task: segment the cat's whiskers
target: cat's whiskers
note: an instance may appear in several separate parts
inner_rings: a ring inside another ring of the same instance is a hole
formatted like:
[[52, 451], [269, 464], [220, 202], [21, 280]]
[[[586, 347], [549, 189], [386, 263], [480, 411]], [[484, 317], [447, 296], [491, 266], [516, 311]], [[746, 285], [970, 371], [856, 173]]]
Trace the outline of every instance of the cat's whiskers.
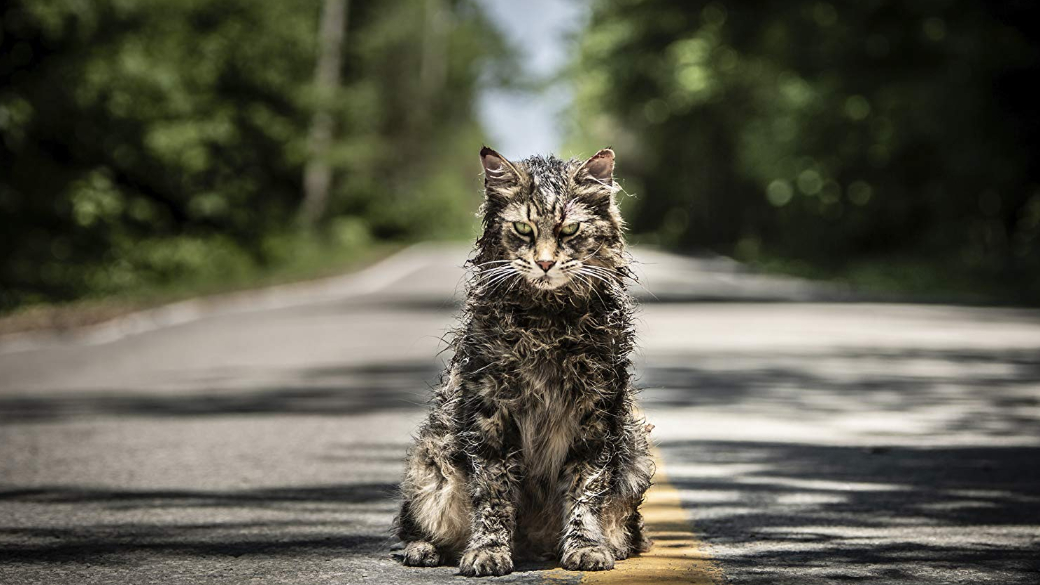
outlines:
[[515, 274], [515, 271], [506, 271], [493, 277], [482, 283], [485, 291], [489, 290], [492, 286], [511, 276]]
[[508, 261], [507, 265], [494, 268], [488, 271], [489, 276], [478, 283], [482, 286], [484, 295], [489, 295], [501, 286], [504, 282], [508, 281], [515, 276], [519, 276], [523, 273], [517, 268], [516, 261]]
[[470, 269], [472, 279], [476, 282], [488, 278], [492, 275], [500, 272], [504, 269], [511, 268], [508, 264], [512, 261], [506, 260], [496, 260], [473, 265]]
[[620, 286], [624, 280], [624, 276], [615, 269], [610, 269], [598, 266], [585, 264], [584, 268], [590, 272], [594, 272], [606, 277]]
[[616, 280], [609, 278], [590, 270], [585, 270], [580, 273], [586, 276], [598, 279], [607, 285], [607, 287], [618, 293], [624, 292], [620, 284]]
[[512, 281], [512, 282], [507, 288], [505, 292], [507, 294], [509, 294], [516, 285], [518, 283], [522, 281], [522, 278], [517, 278]]
[[477, 270], [477, 274], [484, 274], [495, 273], [493, 272], [498, 271], [509, 268], [511, 267], [507, 265], [505, 266], [500, 266]]
[[513, 269], [514, 267], [510, 265], [502, 266], [481, 271], [478, 273], [478, 277], [485, 277], [499, 273], [503, 271], [507, 271]]
[[515, 261], [520, 264], [523, 268], [517, 271], [534, 286], [541, 290], [545, 290], [535, 281], [545, 272], [535, 266], [534, 263], [522, 258], [519, 258]]
[[614, 275], [618, 275], [616, 269], [610, 268], [605, 267], [593, 264], [586, 263], [582, 266], [589, 269], [601, 271], [607, 273]]
[[573, 276], [576, 280], [585, 284], [592, 293], [596, 295], [599, 299], [601, 304], [607, 305], [606, 303], [601, 295], [600, 295], [593, 282], [579, 272], [575, 272]]
[[512, 275], [512, 273], [504, 273], [493, 278], [479, 284], [477, 287], [480, 291], [486, 292], [490, 290], [495, 284], [504, 279]]
[[478, 269], [488, 265], [503, 264], [513, 263], [513, 260], [492, 260], [494, 261], [489, 261], [478, 264], [474, 264], [473, 266]]
[[484, 293], [489, 295], [502, 286], [506, 282], [512, 281], [512, 284], [506, 289], [507, 293], [515, 283], [522, 279], [518, 272], [514, 272], [516, 273], [511, 273], [502, 278], [498, 279], [495, 286]]
[[497, 283], [501, 280], [508, 278], [516, 272], [510, 267], [505, 267], [509, 269], [497, 271], [495, 274], [489, 274], [480, 279], [475, 279], [471, 286], [473, 290], [478, 292], [478, 294], [486, 295], [494, 286]]
[[646, 287], [641, 280], [633, 275], [627, 277], [616, 271], [616, 269], [612, 270], [596, 266], [591, 266], [591, 268], [597, 269], [602, 271], [609, 272], [612, 276], [616, 277], [619, 281], [628, 280], [636, 284], [657, 301], [658, 297], [650, 289]]
[[508, 273], [516, 268], [511, 265], [501, 266], [484, 271], [479, 272], [476, 276], [474, 280], [478, 284], [483, 281], [489, 280], [504, 273]]
[[579, 260], [571, 260], [569, 263], [561, 267], [561, 271], [571, 279], [584, 285], [590, 291], [598, 297], [601, 303], [606, 304], [596, 287], [592, 277], [594, 277], [606, 283], [610, 288], [610, 283], [597, 275], [591, 271], [584, 271], [589, 267]]

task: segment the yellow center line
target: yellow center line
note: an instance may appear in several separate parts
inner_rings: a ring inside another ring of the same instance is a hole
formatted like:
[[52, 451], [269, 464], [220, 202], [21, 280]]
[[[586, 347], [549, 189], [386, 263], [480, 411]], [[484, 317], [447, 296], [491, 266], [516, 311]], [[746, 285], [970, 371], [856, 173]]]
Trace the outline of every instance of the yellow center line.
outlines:
[[697, 539], [682, 508], [679, 492], [668, 480], [660, 453], [655, 449], [653, 454], [657, 469], [654, 479], [654, 484], [648, 491], [641, 509], [648, 534], [654, 543], [650, 551], [618, 562], [613, 570], [577, 573], [560, 569], [549, 570], [545, 575], [547, 581], [551, 583], [565, 579], [569, 580], [580, 574], [582, 584], [676, 585], [680, 584], [717, 585], [722, 582], [721, 568], [711, 559], [706, 546]]

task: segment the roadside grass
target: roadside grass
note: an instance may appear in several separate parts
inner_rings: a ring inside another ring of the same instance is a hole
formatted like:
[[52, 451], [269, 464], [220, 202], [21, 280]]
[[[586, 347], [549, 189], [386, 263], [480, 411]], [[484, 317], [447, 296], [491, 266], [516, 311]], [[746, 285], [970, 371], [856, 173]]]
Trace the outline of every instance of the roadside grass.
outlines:
[[859, 293], [882, 300], [908, 302], [1006, 306], [1040, 306], [1040, 284], [1022, 272], [990, 270], [909, 257], [878, 257], [851, 261], [843, 265], [823, 266], [789, 258], [761, 256], [747, 263], [749, 267], [762, 272], [793, 276], [812, 280], [842, 284]]
[[216, 270], [187, 270], [175, 278], [142, 281], [113, 291], [86, 293], [80, 298], [66, 302], [42, 302], [22, 306], [0, 315], [0, 337], [17, 333], [44, 330], [66, 330], [95, 324], [135, 312], [193, 298], [213, 296], [329, 277], [359, 270], [380, 260], [405, 247], [408, 241], [360, 241], [344, 242], [339, 240], [295, 234], [285, 236], [277, 245], [280, 252], [264, 263], [243, 261], [231, 266], [221, 266]]
[[[758, 245], [748, 246], [738, 244], [732, 251], [701, 249], [673, 250], [681, 254], [720, 254], [729, 257], [756, 272], [793, 277], [838, 285], [855, 293], [857, 297], [881, 302], [1040, 307], [1040, 266], [1030, 265], [1027, 257], [1016, 268], [997, 268], [997, 260], [991, 259], [989, 264], [978, 259], [974, 263], [937, 260], [923, 255], [905, 254], [887, 254], [844, 259], [838, 257], [810, 260], [772, 253]], [[666, 248], [658, 234], [630, 234], [631, 243]]]

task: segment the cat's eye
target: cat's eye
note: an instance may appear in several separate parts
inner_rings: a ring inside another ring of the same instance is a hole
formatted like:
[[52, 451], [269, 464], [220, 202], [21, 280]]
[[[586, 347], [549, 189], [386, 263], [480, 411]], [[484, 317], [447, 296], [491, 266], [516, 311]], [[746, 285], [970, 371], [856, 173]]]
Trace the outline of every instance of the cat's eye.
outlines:
[[514, 222], [513, 226], [517, 233], [524, 235], [529, 235], [533, 233], [533, 228], [530, 224], [523, 222]]
[[580, 223], [571, 223], [561, 227], [559, 232], [561, 236], [570, 236], [576, 234], [579, 228]]

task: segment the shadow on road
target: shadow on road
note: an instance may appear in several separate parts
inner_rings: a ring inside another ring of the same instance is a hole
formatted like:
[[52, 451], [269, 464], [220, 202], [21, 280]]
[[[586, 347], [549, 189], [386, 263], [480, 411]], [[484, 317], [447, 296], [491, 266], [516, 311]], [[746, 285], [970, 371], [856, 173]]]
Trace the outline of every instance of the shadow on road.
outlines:
[[[944, 448], [855, 448], [784, 443], [695, 441], [661, 444], [666, 460], [679, 461], [691, 473], [671, 480], [682, 492], [695, 518], [698, 531], [709, 539], [734, 583], [829, 583], [870, 579], [920, 583], [1034, 583], [1040, 567], [1035, 529], [1040, 519], [1040, 447]], [[952, 577], [948, 569], [958, 567], [958, 577]]]
[[192, 390], [136, 392], [124, 391], [81, 391], [73, 393], [34, 392], [30, 395], [0, 397], [0, 423], [10, 424], [62, 419], [80, 416], [136, 416], [181, 417], [224, 415], [271, 414], [353, 415], [373, 412], [423, 408], [430, 396], [429, 387], [439, 379], [441, 365], [434, 362], [400, 362], [347, 367], [299, 369], [284, 373], [285, 384], [244, 389], [211, 387], [206, 385], [234, 379], [244, 374], [237, 372], [222, 372], [211, 376]]
[[[341, 520], [345, 515], [392, 514], [397, 486], [389, 483], [351, 484], [220, 491], [192, 490], [104, 490], [63, 486], [0, 491], [0, 504], [43, 505], [64, 509], [71, 505], [80, 510], [103, 509], [112, 514], [152, 516], [153, 522], [109, 523], [68, 527], [20, 527], [0, 526], [0, 553], [8, 563], [86, 562], [97, 565], [135, 563], [144, 555], [207, 557], [335, 556], [385, 553], [390, 541], [389, 528], [358, 530], [354, 522]], [[214, 522], [186, 523], [183, 518], [197, 518], [201, 515], [212, 518]], [[233, 522], [234, 517], [250, 518], [249, 522]]]
[[676, 407], [708, 408], [803, 422], [811, 419], [828, 420], [841, 416], [910, 421], [903, 429], [915, 433], [968, 433], [978, 436], [1034, 436], [1040, 425], [1040, 347], [1028, 349], [892, 349], [853, 349], [787, 354], [781, 352], [703, 353], [670, 358], [664, 357], [640, 371], [639, 386], [644, 387], [643, 403], [649, 408]]
[[[43, 545], [4, 545], [0, 551], [7, 563], [56, 563], [77, 561], [95, 565], [141, 563], [141, 554], [169, 557], [224, 557], [236, 559], [243, 557], [274, 557], [285, 558], [306, 556], [337, 557], [348, 555], [383, 554], [388, 546], [387, 537], [344, 534], [340, 527], [329, 525], [325, 527], [325, 535], [298, 537], [273, 534], [275, 530], [298, 528], [299, 524], [289, 523], [287, 527], [274, 523], [234, 525], [218, 523], [213, 525], [164, 526], [158, 531], [154, 525], [122, 525], [118, 534], [113, 534], [110, 526], [69, 529], [43, 529], [33, 532], [0, 530], [0, 534], [28, 538], [44, 539], [55, 544]], [[311, 523], [307, 525], [308, 532], [314, 532], [317, 526]]]

